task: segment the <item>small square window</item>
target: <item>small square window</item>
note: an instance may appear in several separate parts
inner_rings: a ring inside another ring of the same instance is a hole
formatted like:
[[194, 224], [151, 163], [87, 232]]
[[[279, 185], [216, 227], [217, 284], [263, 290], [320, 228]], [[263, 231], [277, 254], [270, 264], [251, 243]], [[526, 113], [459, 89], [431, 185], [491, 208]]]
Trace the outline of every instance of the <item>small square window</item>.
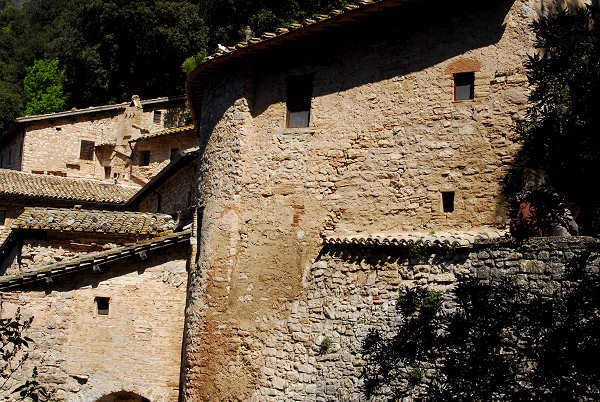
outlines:
[[0, 226], [1, 226], [5, 225], [6, 215], [6, 211], [4, 210], [0, 210]]
[[110, 166], [106, 166], [105, 165], [104, 170], [105, 179], [110, 179], [111, 177], [111, 168]]
[[108, 297], [96, 297], [95, 299], [97, 307], [97, 314], [100, 315], [108, 315], [109, 313], [109, 304], [110, 298]]
[[475, 75], [474, 72], [468, 72], [464, 73], [458, 73], [454, 74], [454, 100], [467, 100], [474, 99], [474, 79]]
[[139, 165], [142, 166], [149, 166], [150, 162], [150, 151], [140, 151], [139, 156]]
[[447, 213], [451, 213], [454, 212], [454, 208], [455, 194], [454, 192], [442, 192], [442, 204], [443, 212]]
[[288, 80], [287, 105], [287, 112], [286, 127], [291, 128], [308, 127], [310, 122], [310, 115], [313, 84], [313, 79], [312, 75], [290, 77]]
[[155, 110], [153, 116], [153, 123], [156, 124], [160, 124], [162, 120], [162, 112], [157, 110]]
[[80, 159], [85, 160], [93, 160], [94, 150], [95, 143], [92, 141], [83, 140], [81, 141], [80, 152]]
[[172, 148], [170, 152], [170, 160], [173, 161], [177, 156], [179, 152], [179, 149], [177, 148]]

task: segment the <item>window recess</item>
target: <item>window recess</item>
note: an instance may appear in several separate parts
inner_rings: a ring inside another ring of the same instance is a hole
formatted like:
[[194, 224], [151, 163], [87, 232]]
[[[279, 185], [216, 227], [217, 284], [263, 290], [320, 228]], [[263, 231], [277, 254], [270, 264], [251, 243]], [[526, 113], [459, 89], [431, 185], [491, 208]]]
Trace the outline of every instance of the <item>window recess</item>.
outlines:
[[97, 314], [100, 315], [108, 315], [109, 313], [109, 306], [110, 298], [108, 297], [97, 297], [95, 298], [97, 309]]
[[140, 151], [139, 154], [139, 166], [149, 166], [150, 162], [150, 151]]
[[304, 75], [302, 76], [289, 77], [288, 81], [287, 102], [287, 109], [286, 128], [293, 128], [308, 127], [310, 122], [310, 115], [313, 86], [313, 75]]
[[454, 73], [454, 100], [458, 101], [461, 100], [469, 100], [474, 99], [474, 86], [475, 72], [466, 72], [464, 73]]
[[95, 142], [86, 140], [81, 140], [80, 151], [80, 159], [83, 160], [93, 160]]

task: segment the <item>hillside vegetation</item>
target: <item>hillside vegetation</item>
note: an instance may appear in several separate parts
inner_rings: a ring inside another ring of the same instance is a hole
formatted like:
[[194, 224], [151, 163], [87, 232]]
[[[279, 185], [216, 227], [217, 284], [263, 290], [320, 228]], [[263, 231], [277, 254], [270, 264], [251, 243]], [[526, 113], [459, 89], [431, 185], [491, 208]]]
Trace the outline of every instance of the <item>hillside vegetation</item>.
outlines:
[[184, 91], [185, 73], [181, 67], [187, 57], [213, 53], [218, 44], [232, 44], [244, 38], [246, 26], [259, 33], [347, 3], [343, 0], [141, 0], [135, 2], [127, 0], [32, 0], [24, 1], [0, 0], [0, 134], [4, 133], [12, 120], [28, 111], [43, 112], [38, 105], [27, 107], [33, 96], [25, 91], [24, 79], [37, 60], [45, 60], [45, 65], [51, 65], [58, 59], [58, 67], [54, 77], [44, 76], [48, 81], [63, 83], [63, 90], [51, 105], [64, 105], [64, 109], [126, 101], [134, 93], [144, 98], [180, 94]]

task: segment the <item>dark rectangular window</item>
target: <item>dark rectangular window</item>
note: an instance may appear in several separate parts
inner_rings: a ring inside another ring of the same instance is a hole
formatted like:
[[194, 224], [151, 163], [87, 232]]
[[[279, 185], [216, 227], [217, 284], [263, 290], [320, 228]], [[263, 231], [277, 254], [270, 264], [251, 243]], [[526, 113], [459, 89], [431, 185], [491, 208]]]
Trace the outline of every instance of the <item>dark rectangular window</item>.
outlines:
[[6, 215], [6, 211], [4, 210], [0, 210], [0, 226], [1, 226], [5, 225]]
[[155, 110], [153, 116], [153, 120], [154, 124], [160, 124], [161, 122], [162, 112], [157, 110]]
[[109, 304], [110, 298], [108, 297], [96, 297], [95, 299], [97, 307], [97, 314], [100, 315], [108, 315], [109, 313]]
[[454, 212], [454, 207], [455, 193], [453, 192], [442, 192], [442, 202], [443, 212], [448, 213]]
[[308, 127], [310, 122], [310, 115], [313, 84], [313, 78], [311, 74], [303, 76], [289, 77], [288, 81], [287, 104], [287, 117], [286, 126], [289, 128]]
[[142, 166], [149, 166], [150, 162], [150, 151], [141, 151], [139, 154], [139, 165]]
[[464, 73], [458, 73], [454, 74], [454, 96], [455, 100], [465, 100], [474, 99], [474, 72], [468, 72]]
[[94, 150], [94, 145], [95, 145], [93, 141], [82, 140], [81, 142], [80, 151], [80, 159], [85, 160], [93, 160]]
[[111, 177], [111, 168], [110, 166], [106, 166], [105, 165], [104, 170], [105, 179], [110, 179]]
[[179, 149], [177, 148], [172, 148], [170, 152], [170, 159], [171, 161], [175, 159], [177, 156], [179, 152]]

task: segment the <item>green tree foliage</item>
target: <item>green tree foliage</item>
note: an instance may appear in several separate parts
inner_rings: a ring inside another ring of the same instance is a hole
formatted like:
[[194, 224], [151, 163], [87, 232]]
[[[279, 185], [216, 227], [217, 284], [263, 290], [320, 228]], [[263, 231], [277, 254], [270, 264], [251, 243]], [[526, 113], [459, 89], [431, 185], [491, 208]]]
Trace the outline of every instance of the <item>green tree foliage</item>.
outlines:
[[59, 60], [42, 59], [35, 61], [34, 65], [26, 68], [27, 74], [24, 80], [24, 86], [25, 92], [29, 100], [25, 109], [25, 114], [29, 115], [59, 112], [66, 108], [68, 96], [64, 91], [65, 75], [64, 69], [59, 68]]
[[[572, 209], [581, 210], [579, 222], [583, 223], [584, 231], [590, 232], [590, 217], [594, 202], [599, 199], [600, 191], [590, 180], [597, 175], [600, 158], [600, 117], [597, 106], [600, 102], [600, 11], [597, 0], [590, 5], [582, 8], [572, 7], [570, 11], [556, 8], [531, 26], [535, 32], [537, 53], [530, 58], [526, 66], [531, 87], [530, 106], [527, 117], [517, 129], [524, 145], [516, 166], [506, 180], [505, 192], [513, 202], [513, 217], [517, 218], [519, 207], [524, 202], [528, 202], [534, 212], [529, 222], [516, 230], [523, 235], [546, 234], [549, 223], [556, 220], [556, 212], [562, 202], [570, 204]], [[544, 171], [544, 179], [535, 186], [523, 167]]]
[[12, 389], [12, 394], [20, 396], [19, 400], [44, 401], [50, 400], [52, 396], [51, 392], [38, 382], [37, 377], [37, 368], [34, 367], [31, 375], [28, 379], [22, 378], [16, 378], [19, 373], [22, 377], [22, 371], [23, 365], [27, 360], [33, 347], [33, 340], [26, 335], [27, 331], [30, 329], [33, 318], [23, 319], [19, 311], [17, 311], [15, 317], [0, 319], [0, 353], [2, 356], [0, 363], [0, 391], [10, 391], [11, 385], [14, 381], [23, 382]]
[[540, 296], [509, 278], [488, 284], [472, 278], [460, 278], [454, 294], [445, 296], [446, 309], [440, 309], [441, 294], [419, 289], [403, 293], [397, 304], [400, 325], [391, 336], [385, 336], [375, 328], [371, 331], [362, 344], [363, 358], [366, 362], [363, 373], [366, 398], [380, 397], [382, 393], [392, 400], [451, 401], [569, 401], [598, 400], [600, 396], [600, 371], [597, 366], [600, 353], [600, 285], [598, 274], [586, 267], [589, 254], [574, 259], [572, 267], [562, 280], [571, 285], [552, 295]]
[[0, 0], [0, 136], [12, 120], [23, 113], [25, 105], [25, 91], [23, 82], [27, 67], [40, 59], [58, 59], [66, 74], [64, 89], [72, 95], [64, 108], [85, 107], [127, 100], [133, 93], [148, 98], [183, 93], [186, 76], [209, 54], [216, 50], [217, 44], [230, 45], [244, 39], [246, 27], [258, 34], [309, 16], [343, 6], [347, 0], [138, 0], [30, 0], [19, 2]]

